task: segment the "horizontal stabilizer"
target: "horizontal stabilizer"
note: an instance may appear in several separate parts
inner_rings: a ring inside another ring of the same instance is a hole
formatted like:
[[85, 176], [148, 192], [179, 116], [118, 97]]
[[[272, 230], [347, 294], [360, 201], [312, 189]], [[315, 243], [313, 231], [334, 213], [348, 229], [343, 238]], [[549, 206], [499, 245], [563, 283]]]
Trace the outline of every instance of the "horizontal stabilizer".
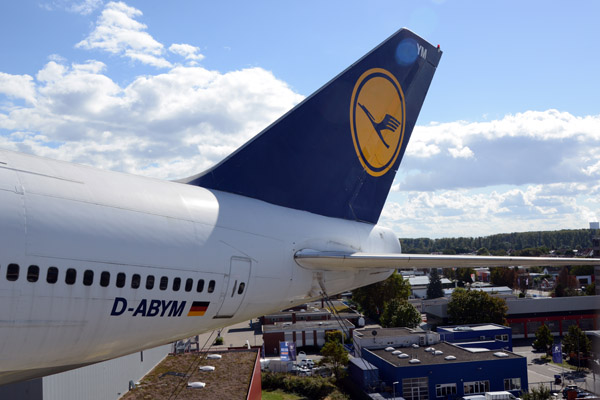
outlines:
[[295, 255], [296, 262], [302, 267], [313, 270], [328, 271], [337, 271], [373, 268], [377, 269], [444, 268], [479, 267], [530, 266], [596, 265], [600, 265], [600, 259], [594, 258], [568, 258], [546, 257], [517, 257], [450, 255], [400, 254], [386, 254], [364, 253], [324, 252], [307, 249], [298, 251]]

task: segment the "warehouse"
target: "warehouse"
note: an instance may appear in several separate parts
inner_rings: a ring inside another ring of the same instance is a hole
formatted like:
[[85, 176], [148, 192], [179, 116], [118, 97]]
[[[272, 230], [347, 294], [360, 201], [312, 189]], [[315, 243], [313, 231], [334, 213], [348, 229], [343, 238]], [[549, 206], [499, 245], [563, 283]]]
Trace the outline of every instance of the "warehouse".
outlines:
[[[507, 390], [518, 396], [528, 388], [527, 367], [526, 358], [507, 351], [491, 351], [479, 349], [467, 349], [448, 343], [442, 342], [429, 347], [414, 345], [406, 347], [379, 349], [362, 349], [363, 360], [377, 369], [378, 375], [363, 373], [364, 380], [358, 383], [367, 391], [385, 388], [408, 400], [451, 399], [459, 398], [466, 395], [481, 394], [485, 392]], [[378, 376], [379, 382], [369, 381], [372, 376]], [[361, 375], [351, 371], [352, 377]]]
[[507, 350], [512, 351], [512, 331], [510, 327], [500, 325], [491, 323], [485, 324], [474, 324], [458, 326], [451, 326], [437, 327], [437, 331], [440, 335], [442, 341], [453, 343], [462, 347], [475, 348], [485, 348], [489, 350]]

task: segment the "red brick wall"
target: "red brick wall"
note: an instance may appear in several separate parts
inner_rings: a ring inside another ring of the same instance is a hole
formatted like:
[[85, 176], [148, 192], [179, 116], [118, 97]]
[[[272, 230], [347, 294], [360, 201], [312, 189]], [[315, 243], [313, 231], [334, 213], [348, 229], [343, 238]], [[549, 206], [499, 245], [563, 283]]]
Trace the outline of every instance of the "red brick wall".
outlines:
[[262, 396], [261, 374], [260, 355], [260, 350], [258, 350], [253, 372], [248, 393], [247, 400], [261, 400]]
[[267, 333], [263, 334], [263, 338], [265, 349], [265, 353], [269, 356], [278, 355], [279, 349], [279, 342], [285, 340], [285, 334], [282, 332], [275, 332], [273, 333]]

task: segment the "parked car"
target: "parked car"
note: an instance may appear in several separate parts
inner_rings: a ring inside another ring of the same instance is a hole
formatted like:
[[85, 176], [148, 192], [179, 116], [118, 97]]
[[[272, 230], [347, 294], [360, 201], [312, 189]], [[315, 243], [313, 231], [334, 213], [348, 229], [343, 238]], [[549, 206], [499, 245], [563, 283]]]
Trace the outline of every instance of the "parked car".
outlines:
[[562, 394], [563, 398], [567, 398], [568, 396], [568, 392], [573, 391], [574, 391], [577, 393], [581, 392], [581, 389], [577, 388], [579, 387], [575, 385], [568, 385], [562, 390]]
[[314, 361], [311, 359], [304, 359], [300, 361], [299, 365], [304, 368], [307, 368], [312, 369], [315, 365]]

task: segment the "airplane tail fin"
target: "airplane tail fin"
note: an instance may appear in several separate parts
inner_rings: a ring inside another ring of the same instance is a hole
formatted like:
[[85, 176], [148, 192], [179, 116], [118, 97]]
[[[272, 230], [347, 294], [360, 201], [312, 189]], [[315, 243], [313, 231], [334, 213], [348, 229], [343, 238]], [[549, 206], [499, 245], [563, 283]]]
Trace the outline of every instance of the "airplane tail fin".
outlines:
[[202, 173], [179, 181], [185, 183], [246, 196], [278, 205], [331, 217], [374, 223], [378, 220], [440, 58], [442, 52], [409, 30], [401, 29], [214, 167]]

